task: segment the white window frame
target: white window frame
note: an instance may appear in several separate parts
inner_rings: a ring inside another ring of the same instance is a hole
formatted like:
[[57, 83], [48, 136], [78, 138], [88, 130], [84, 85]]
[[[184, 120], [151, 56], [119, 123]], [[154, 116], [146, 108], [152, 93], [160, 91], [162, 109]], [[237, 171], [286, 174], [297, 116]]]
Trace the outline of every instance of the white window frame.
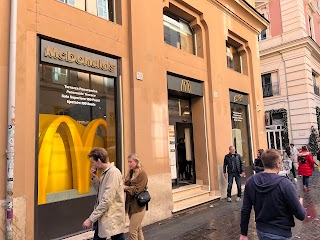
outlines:
[[76, 0], [57, 0], [59, 1], [67, 4], [73, 6], [75, 6]]
[[[110, 0], [97, 0], [97, 16], [107, 20], [110, 20], [109, 12], [109, 8], [108, 4]], [[100, 7], [103, 11], [101, 15]]]

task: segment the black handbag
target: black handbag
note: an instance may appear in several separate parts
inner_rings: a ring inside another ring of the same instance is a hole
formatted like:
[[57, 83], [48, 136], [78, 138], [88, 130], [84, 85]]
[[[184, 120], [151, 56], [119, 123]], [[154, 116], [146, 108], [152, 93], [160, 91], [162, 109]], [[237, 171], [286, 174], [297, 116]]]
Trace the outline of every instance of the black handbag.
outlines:
[[144, 190], [138, 194], [135, 195], [135, 197], [139, 206], [142, 207], [146, 205], [147, 205], [147, 204], [151, 199], [151, 197], [149, 191], [146, 189]]

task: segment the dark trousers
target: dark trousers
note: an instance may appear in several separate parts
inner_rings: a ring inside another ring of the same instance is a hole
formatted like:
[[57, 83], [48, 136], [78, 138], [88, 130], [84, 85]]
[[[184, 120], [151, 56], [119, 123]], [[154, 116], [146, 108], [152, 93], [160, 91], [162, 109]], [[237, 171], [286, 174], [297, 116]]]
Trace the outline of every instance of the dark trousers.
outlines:
[[227, 193], [227, 197], [231, 197], [232, 186], [233, 184], [233, 180], [235, 177], [235, 179], [237, 186], [238, 192], [237, 196], [240, 197], [241, 197], [241, 176], [237, 173], [228, 173], [228, 184]]
[[[125, 240], [125, 234], [123, 233], [120, 234], [112, 236], [111, 237], [112, 240]], [[97, 225], [95, 231], [94, 235], [93, 240], [106, 240], [106, 238], [100, 238], [98, 235], [98, 227]]]
[[309, 187], [309, 176], [303, 176], [302, 181], [303, 181], [303, 185], [307, 187]]
[[293, 175], [294, 178], [296, 178], [296, 174], [294, 164], [292, 161], [292, 166], [291, 171]]

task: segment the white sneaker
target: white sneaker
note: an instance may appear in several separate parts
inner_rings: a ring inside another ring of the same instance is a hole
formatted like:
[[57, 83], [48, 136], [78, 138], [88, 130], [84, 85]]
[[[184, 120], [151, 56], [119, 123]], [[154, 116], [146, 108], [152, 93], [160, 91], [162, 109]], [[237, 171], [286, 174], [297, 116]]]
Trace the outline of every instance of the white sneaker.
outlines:
[[241, 201], [241, 197], [237, 197], [236, 199], [236, 203], [237, 202]]
[[227, 199], [228, 202], [232, 202], [232, 200], [229, 196]]
[[297, 182], [297, 178], [294, 178], [294, 181]]

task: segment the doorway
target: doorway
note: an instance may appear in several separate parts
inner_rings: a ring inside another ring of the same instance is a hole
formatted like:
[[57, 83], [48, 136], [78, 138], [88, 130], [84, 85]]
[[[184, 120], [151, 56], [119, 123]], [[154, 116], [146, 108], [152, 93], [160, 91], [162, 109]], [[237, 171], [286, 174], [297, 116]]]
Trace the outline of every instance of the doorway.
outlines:
[[172, 129], [171, 141], [170, 141], [172, 154], [175, 161], [171, 159], [171, 166], [172, 180], [173, 188], [196, 183], [196, 178], [195, 163], [194, 152], [193, 129], [192, 118], [191, 103], [191, 99], [169, 98], [169, 122]]
[[271, 149], [276, 149], [281, 151], [281, 155], [283, 153], [286, 143], [283, 132], [283, 126], [281, 125], [271, 125], [266, 127], [267, 136], [268, 148]]
[[176, 149], [176, 156], [178, 160], [177, 163], [177, 184], [178, 186], [192, 184], [196, 183], [195, 170], [195, 163], [193, 149], [193, 138], [192, 123], [184, 123], [176, 122], [176, 142], [178, 143]]

